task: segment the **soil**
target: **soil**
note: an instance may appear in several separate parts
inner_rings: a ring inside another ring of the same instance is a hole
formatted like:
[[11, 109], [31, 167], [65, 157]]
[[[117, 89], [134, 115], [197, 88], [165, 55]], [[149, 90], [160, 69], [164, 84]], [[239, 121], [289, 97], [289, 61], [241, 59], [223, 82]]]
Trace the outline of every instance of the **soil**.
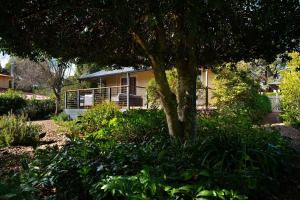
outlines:
[[[4, 174], [12, 171], [17, 172], [21, 170], [22, 162], [33, 158], [35, 149], [33, 147], [25, 146], [12, 146], [10, 147], [5, 147], [0, 149], [0, 178]], [[57, 146], [60, 148], [66, 144], [67, 139], [63, 133], [62, 134], [63, 130], [51, 120], [44, 120], [40, 121], [34, 121], [31, 123], [35, 124], [40, 125], [42, 130], [40, 136], [45, 136], [40, 139], [40, 145], [36, 149], [44, 149], [51, 146]]]

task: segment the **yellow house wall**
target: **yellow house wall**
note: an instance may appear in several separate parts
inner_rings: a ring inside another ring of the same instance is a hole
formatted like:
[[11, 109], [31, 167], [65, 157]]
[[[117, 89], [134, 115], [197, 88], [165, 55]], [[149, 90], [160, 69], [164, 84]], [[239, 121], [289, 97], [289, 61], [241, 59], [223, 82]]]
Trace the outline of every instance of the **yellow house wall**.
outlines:
[[9, 79], [10, 81], [9, 77], [6, 77], [0, 76], [0, 88], [9, 88]]
[[[144, 102], [146, 102], [146, 89], [150, 80], [154, 78], [154, 76], [153, 71], [149, 70], [150, 71], [147, 71], [131, 73], [130, 74], [131, 77], [136, 77], [136, 85], [140, 87], [144, 87], [144, 89], [140, 88], [136, 88], [136, 95], [141, 96], [144, 98]], [[126, 74], [120, 74], [122, 75], [117, 75], [103, 78], [101, 79], [106, 81], [106, 86], [108, 87], [117, 86], [121, 86], [121, 78], [126, 78]], [[215, 78], [215, 74], [210, 70], [208, 70], [208, 84], [209, 90], [208, 94], [209, 104], [213, 106], [213, 98], [212, 100], [214, 86], [213, 81]], [[197, 102], [199, 106], [204, 106], [205, 104], [205, 91], [204, 89], [197, 91], [198, 95], [198, 99]], [[205, 70], [201, 70], [200, 80], [205, 88], [205, 83], [206, 77]], [[112, 95], [116, 95], [121, 92], [119, 88], [113, 88], [112, 91]]]
[[[138, 72], [132, 73], [131, 72], [130, 77], [135, 77], [136, 79], [136, 86], [140, 87], [144, 87], [146, 88], [148, 86], [148, 82], [154, 77], [153, 71], [144, 71], [142, 72]], [[107, 86], [108, 87], [117, 86], [121, 86], [121, 78], [126, 78], [126, 74], [121, 74], [123, 75], [117, 75], [103, 78], [104, 81], [105, 79]], [[145, 89], [140, 88], [137, 88], [137, 95], [138, 95], [142, 96], [145, 92]]]

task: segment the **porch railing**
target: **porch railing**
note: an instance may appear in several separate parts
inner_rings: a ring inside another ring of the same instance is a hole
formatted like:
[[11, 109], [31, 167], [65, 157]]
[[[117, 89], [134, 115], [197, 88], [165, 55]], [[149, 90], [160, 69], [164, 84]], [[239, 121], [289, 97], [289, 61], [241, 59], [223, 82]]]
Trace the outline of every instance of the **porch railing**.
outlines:
[[66, 91], [65, 96], [65, 109], [86, 109], [103, 102], [114, 102], [118, 105], [123, 108], [124, 107], [128, 108], [133, 107], [138, 107], [147, 108], [148, 106], [146, 87], [134, 86], [136, 87], [128, 86], [113, 86], [109, 87], [93, 88], [84, 89], [70, 90]]

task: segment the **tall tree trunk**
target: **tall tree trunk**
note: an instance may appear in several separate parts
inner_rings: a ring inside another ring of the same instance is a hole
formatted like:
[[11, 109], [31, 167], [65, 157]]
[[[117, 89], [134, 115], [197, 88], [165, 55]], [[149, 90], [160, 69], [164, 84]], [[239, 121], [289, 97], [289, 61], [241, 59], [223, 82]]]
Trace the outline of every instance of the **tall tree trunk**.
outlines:
[[55, 115], [58, 115], [60, 110], [61, 103], [61, 99], [60, 95], [58, 96], [56, 96], [56, 98], [55, 103], [56, 101]]
[[168, 83], [165, 71], [162, 68], [162, 66], [159, 66], [153, 63], [152, 62], [153, 66], [154, 74], [161, 100], [163, 106], [167, 121], [169, 134], [174, 138], [184, 141], [183, 129], [182, 124], [179, 119], [177, 111], [178, 104], [177, 103], [176, 96], [171, 90]]
[[56, 106], [55, 109], [55, 115], [58, 115], [61, 107], [61, 89], [59, 89], [53, 88], [54, 93], [56, 98], [55, 101]]
[[196, 82], [197, 72], [196, 67], [192, 66], [181, 66], [177, 68], [178, 76], [177, 96], [178, 106], [178, 115], [179, 119], [182, 124], [183, 128], [184, 139], [187, 140], [191, 139], [195, 136], [196, 132]]

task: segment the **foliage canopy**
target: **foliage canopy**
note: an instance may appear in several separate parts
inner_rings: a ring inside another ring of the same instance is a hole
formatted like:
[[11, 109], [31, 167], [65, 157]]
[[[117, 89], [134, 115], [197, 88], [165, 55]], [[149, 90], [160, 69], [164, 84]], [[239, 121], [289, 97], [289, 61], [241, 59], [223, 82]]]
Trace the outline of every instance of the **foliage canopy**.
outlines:
[[[220, 1], [194, 0], [189, 1], [169, 0], [162, 1], [108, 0], [57, 1], [1, 0], [0, 17], [0, 47], [9, 53], [15, 53], [22, 56], [36, 57], [45, 52], [53, 57], [69, 60], [74, 59], [78, 62], [87, 62], [96, 63], [102, 66], [133, 66], [137, 67], [152, 66], [166, 116], [170, 135], [185, 141], [190, 138], [196, 133], [196, 76], [198, 67], [255, 58], [263, 58], [269, 61], [277, 54], [287, 50], [299, 49], [300, 19], [300, 8], [298, 0], [287, 0], [283, 1], [273, 0], [243, 0], [239, 1], [231, 0]], [[165, 71], [171, 67], [175, 67], [178, 72], [178, 81], [177, 96], [171, 90], [168, 84]]]
[[281, 94], [281, 104], [283, 112], [283, 117], [285, 121], [292, 124], [293, 125], [300, 127], [300, 72], [300, 53], [296, 52], [295, 52], [288, 54], [291, 58], [287, 65], [289, 67], [281, 73], [282, 78], [280, 86]]

